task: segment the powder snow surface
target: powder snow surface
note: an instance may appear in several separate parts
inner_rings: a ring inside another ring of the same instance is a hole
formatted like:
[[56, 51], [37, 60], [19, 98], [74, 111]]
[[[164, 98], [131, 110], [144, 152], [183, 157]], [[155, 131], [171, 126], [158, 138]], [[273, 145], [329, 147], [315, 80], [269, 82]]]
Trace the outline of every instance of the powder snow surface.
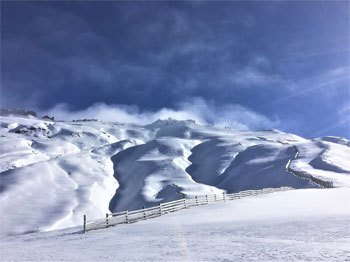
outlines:
[[191, 197], [225, 192], [230, 193], [248, 189], [259, 189], [269, 187], [289, 186], [300, 189], [321, 187], [307, 178], [302, 178], [286, 171], [286, 163], [291, 160], [290, 168], [301, 173], [314, 177], [321, 181], [332, 182], [335, 187], [350, 187], [350, 149], [348, 140], [336, 137], [327, 137], [307, 139], [275, 130], [257, 131], [239, 131], [195, 124], [191, 121], [162, 120], [146, 126], [95, 121], [55, 122], [44, 119], [16, 116], [0, 117], [0, 170], [1, 174], [0, 201], [1, 226], [0, 235], [4, 236], [72, 227], [81, 225], [84, 213], [90, 219], [102, 218], [107, 213], [153, 206], [159, 203], [184, 197]]
[[76, 233], [80, 228], [14, 236], [0, 240], [0, 261], [21, 260], [31, 260], [38, 261], [42, 260], [97, 261], [105, 260], [110, 261], [350, 261], [350, 188], [336, 188], [334, 189], [304, 189], [274, 193], [227, 202], [195, 207], [137, 223], [89, 232], [85, 234]]

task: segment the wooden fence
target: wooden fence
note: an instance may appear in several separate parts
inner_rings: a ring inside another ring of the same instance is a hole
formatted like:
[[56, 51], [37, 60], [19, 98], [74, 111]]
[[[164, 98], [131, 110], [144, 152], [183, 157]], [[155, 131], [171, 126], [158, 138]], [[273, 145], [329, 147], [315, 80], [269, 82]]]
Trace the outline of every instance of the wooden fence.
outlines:
[[282, 187], [278, 188], [266, 188], [259, 190], [248, 190], [230, 194], [219, 194], [209, 195], [191, 198], [185, 198], [177, 200], [164, 203], [161, 203], [157, 206], [131, 211], [124, 211], [110, 214], [106, 214], [105, 218], [94, 220], [86, 220], [86, 215], [84, 215], [83, 232], [85, 233], [89, 231], [106, 228], [118, 225], [134, 223], [139, 221], [157, 217], [173, 212], [184, 209], [187, 209], [194, 206], [204, 205], [213, 203], [230, 201], [247, 197], [252, 196], [270, 193], [280, 191], [291, 190], [295, 188], [289, 187]]
[[[315, 177], [307, 173], [302, 171], [298, 171], [290, 167], [293, 160], [289, 159], [287, 163], [286, 168], [287, 172], [288, 172], [298, 177], [300, 177], [304, 179], [308, 179], [310, 180], [317, 185], [326, 188], [333, 188], [333, 182], [331, 181], [326, 181]], [[297, 159], [299, 155], [299, 151], [297, 147], [295, 146], [293, 146], [296, 152], [294, 159]]]

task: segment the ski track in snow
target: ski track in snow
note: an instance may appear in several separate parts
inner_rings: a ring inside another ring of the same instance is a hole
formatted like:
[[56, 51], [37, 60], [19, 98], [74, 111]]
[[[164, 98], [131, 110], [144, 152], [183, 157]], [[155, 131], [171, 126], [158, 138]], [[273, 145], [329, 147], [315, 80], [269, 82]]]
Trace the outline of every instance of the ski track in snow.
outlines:
[[[161, 120], [145, 127], [132, 124], [110, 123], [96, 121], [74, 122], [54, 122], [36, 118], [14, 116], [1, 118], [0, 138], [0, 157], [1, 183], [0, 192], [1, 236], [37, 231], [44, 231], [81, 225], [83, 213], [87, 215], [88, 219], [104, 218], [106, 212], [137, 209], [180, 198], [184, 195], [191, 196], [226, 192], [230, 193], [248, 189], [257, 189], [269, 187], [291, 186], [297, 188], [317, 187], [310, 180], [297, 178], [285, 170], [286, 163], [292, 159], [291, 168], [311, 175], [321, 180], [330, 181], [337, 187], [350, 187], [350, 143], [346, 139], [334, 137], [315, 138], [310, 140], [276, 130], [256, 131], [238, 131], [209, 126], [198, 125], [190, 121]], [[298, 159], [294, 159], [294, 145], [300, 152]]]

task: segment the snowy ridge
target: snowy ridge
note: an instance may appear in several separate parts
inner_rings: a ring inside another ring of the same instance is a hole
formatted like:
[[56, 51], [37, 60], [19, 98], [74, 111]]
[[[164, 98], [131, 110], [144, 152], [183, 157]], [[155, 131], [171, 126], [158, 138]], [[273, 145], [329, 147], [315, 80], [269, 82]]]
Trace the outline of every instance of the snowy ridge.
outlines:
[[[310, 140], [276, 130], [254, 131], [239, 131], [196, 124], [192, 121], [160, 120], [150, 125], [142, 126], [132, 124], [110, 123], [95, 121], [57, 122], [33, 117], [13, 116], [2, 116], [1, 120], [0, 139], [0, 155], [1, 187], [0, 192], [1, 234], [6, 235], [37, 231], [43, 231], [81, 225], [84, 213], [91, 219], [103, 218], [107, 213], [151, 207], [160, 203], [198, 195], [210, 195], [285, 186], [296, 188], [320, 187], [309, 179], [302, 179], [286, 171], [286, 165], [291, 158], [290, 168], [321, 181], [332, 182], [334, 187], [350, 187], [350, 149], [348, 140], [334, 137], [315, 138]], [[301, 153], [294, 159], [296, 146]]]

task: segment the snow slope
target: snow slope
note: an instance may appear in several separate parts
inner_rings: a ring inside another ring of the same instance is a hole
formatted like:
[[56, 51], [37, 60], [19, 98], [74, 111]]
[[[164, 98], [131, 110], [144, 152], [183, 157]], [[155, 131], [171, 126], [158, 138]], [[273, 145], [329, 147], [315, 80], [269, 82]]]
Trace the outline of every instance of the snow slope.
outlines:
[[[0, 161], [1, 181], [0, 196], [1, 236], [56, 229], [80, 225], [84, 213], [90, 219], [105, 217], [105, 213], [137, 209], [143, 206], [147, 207], [178, 198], [226, 192], [230, 193], [248, 189], [258, 189], [269, 187], [291, 186], [297, 188], [321, 187], [320, 181], [332, 182], [335, 187], [350, 187], [350, 152], [349, 141], [342, 138], [330, 137], [307, 139], [275, 130], [257, 131], [239, 131], [211, 126], [198, 125], [191, 121], [160, 120], [145, 126], [95, 121], [57, 122], [39, 118], [18, 116], [0, 117], [1, 124], [0, 135]], [[290, 160], [290, 170], [286, 171], [286, 164]]]
[[86, 234], [75, 234], [81, 227], [68, 230], [55, 231], [14, 236], [0, 240], [0, 261], [25, 261], [29, 260], [38, 261], [62, 260], [67, 261], [200, 261], [347, 261], [350, 257], [350, 206], [348, 202], [350, 195], [350, 188], [335, 188], [333, 189], [305, 189], [281, 192], [204, 206], [195, 207], [137, 223], [101, 230], [93, 231]]

